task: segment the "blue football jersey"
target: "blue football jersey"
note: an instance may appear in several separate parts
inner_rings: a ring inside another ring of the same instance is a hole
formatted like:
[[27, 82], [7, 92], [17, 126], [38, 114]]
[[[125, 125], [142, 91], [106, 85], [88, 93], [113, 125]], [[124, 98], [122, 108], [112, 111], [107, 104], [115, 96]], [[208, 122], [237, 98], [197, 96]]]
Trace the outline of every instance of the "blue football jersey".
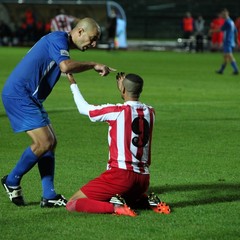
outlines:
[[59, 79], [61, 72], [59, 67], [60, 61], [66, 60], [70, 58], [69, 53], [68, 34], [65, 32], [52, 32], [43, 37], [32, 47], [15, 68], [12, 72], [7, 80], [3, 89], [2, 94], [11, 97], [20, 97], [29, 96], [33, 98], [37, 102], [42, 103], [47, 97], [51, 92], [54, 86]]
[[231, 18], [227, 18], [224, 23], [224, 24], [221, 28], [222, 31], [224, 31], [224, 45], [226, 46], [235, 47], [235, 37], [236, 31], [237, 31], [234, 23]]

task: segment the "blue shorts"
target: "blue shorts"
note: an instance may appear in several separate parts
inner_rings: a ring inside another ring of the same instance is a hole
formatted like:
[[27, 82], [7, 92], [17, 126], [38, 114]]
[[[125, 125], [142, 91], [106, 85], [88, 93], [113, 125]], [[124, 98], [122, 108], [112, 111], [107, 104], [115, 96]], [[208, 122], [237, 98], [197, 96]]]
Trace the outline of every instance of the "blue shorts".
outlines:
[[28, 96], [19, 98], [14, 98], [3, 95], [2, 96], [2, 101], [14, 132], [22, 132], [31, 130], [46, 126], [50, 124], [50, 120], [49, 120], [47, 112], [45, 110], [42, 105], [35, 102], [29, 97]]
[[227, 44], [225, 45], [224, 43], [223, 48], [223, 52], [226, 53], [232, 53], [233, 51], [233, 47], [231, 45]]

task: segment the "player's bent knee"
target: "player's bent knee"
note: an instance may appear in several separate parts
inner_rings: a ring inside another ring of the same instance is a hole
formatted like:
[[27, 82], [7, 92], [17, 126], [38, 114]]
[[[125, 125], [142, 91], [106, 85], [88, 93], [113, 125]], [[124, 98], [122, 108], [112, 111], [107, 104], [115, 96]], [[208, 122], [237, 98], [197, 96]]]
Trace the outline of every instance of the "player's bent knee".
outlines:
[[47, 152], [48, 151], [52, 151], [54, 150], [56, 146], [56, 142], [55, 141], [51, 142], [53, 141], [47, 141], [43, 142], [34, 142], [31, 147], [32, 147], [33, 152], [37, 155], [39, 156]]
[[68, 201], [66, 205], [66, 210], [70, 212], [76, 211], [75, 210], [76, 200], [72, 200], [74, 201]]

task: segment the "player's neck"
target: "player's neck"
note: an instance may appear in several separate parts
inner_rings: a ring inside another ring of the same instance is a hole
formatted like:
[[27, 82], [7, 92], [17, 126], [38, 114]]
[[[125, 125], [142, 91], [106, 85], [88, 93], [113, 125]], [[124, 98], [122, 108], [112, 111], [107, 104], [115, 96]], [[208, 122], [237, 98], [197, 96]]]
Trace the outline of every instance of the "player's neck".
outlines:
[[129, 97], [125, 97], [124, 100], [124, 102], [131, 101], [139, 101], [139, 98]]
[[74, 46], [72, 39], [71, 33], [69, 31], [68, 35], [68, 39], [69, 43], [70, 46]]

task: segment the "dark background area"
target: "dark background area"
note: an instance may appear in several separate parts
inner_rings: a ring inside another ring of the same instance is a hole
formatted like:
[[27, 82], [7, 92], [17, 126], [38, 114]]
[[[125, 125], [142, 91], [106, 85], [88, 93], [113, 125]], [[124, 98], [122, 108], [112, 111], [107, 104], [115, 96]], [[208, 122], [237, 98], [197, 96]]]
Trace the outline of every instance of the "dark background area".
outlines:
[[[204, 0], [200, 1], [188, 0], [177, 1], [165, 0], [138, 0], [134, 1], [126, 0], [118, 0], [113, 2], [115, 2], [121, 5], [125, 12], [127, 17], [127, 31], [128, 39], [147, 39], [154, 40], [175, 39], [182, 36], [181, 24], [181, 20], [186, 11], [190, 11], [195, 19], [200, 13], [205, 20], [206, 33], [207, 32], [211, 21], [221, 9], [228, 8], [230, 12], [230, 16], [234, 19], [240, 15], [240, 1], [232, 0], [225, 1], [219, 0]], [[30, 7], [39, 18], [44, 21], [49, 21], [50, 18], [56, 16], [56, 9], [60, 7], [64, 7], [68, 13], [78, 17], [88, 16], [89, 15], [99, 21], [102, 27], [104, 28], [106, 24], [106, 1], [65, 1], [67, 0], [51, 1], [33, 1], [27, 0], [9, 1], [0, 1], [0, 5], [3, 5], [9, 13], [11, 21], [18, 22], [25, 10]], [[18, 3], [22, 1], [22, 5]]]
[[211, 21], [221, 9], [226, 8], [230, 11], [230, 16], [234, 19], [240, 15], [240, 1], [232, 0], [225, 1], [221, 0], [204, 0], [200, 1], [188, 0], [175, 1], [167, 0], [163, 1], [157, 0], [143, 0], [135, 1], [123, 0], [119, 0], [118, 3], [123, 7], [125, 11], [127, 16], [128, 28], [128, 34], [129, 38], [158, 39], [174, 39], [180, 35], [181, 35], [181, 20], [184, 15], [186, 11], [190, 11], [195, 19], [200, 13], [202, 15], [206, 22], [205, 21], [206, 31], [209, 26]]

